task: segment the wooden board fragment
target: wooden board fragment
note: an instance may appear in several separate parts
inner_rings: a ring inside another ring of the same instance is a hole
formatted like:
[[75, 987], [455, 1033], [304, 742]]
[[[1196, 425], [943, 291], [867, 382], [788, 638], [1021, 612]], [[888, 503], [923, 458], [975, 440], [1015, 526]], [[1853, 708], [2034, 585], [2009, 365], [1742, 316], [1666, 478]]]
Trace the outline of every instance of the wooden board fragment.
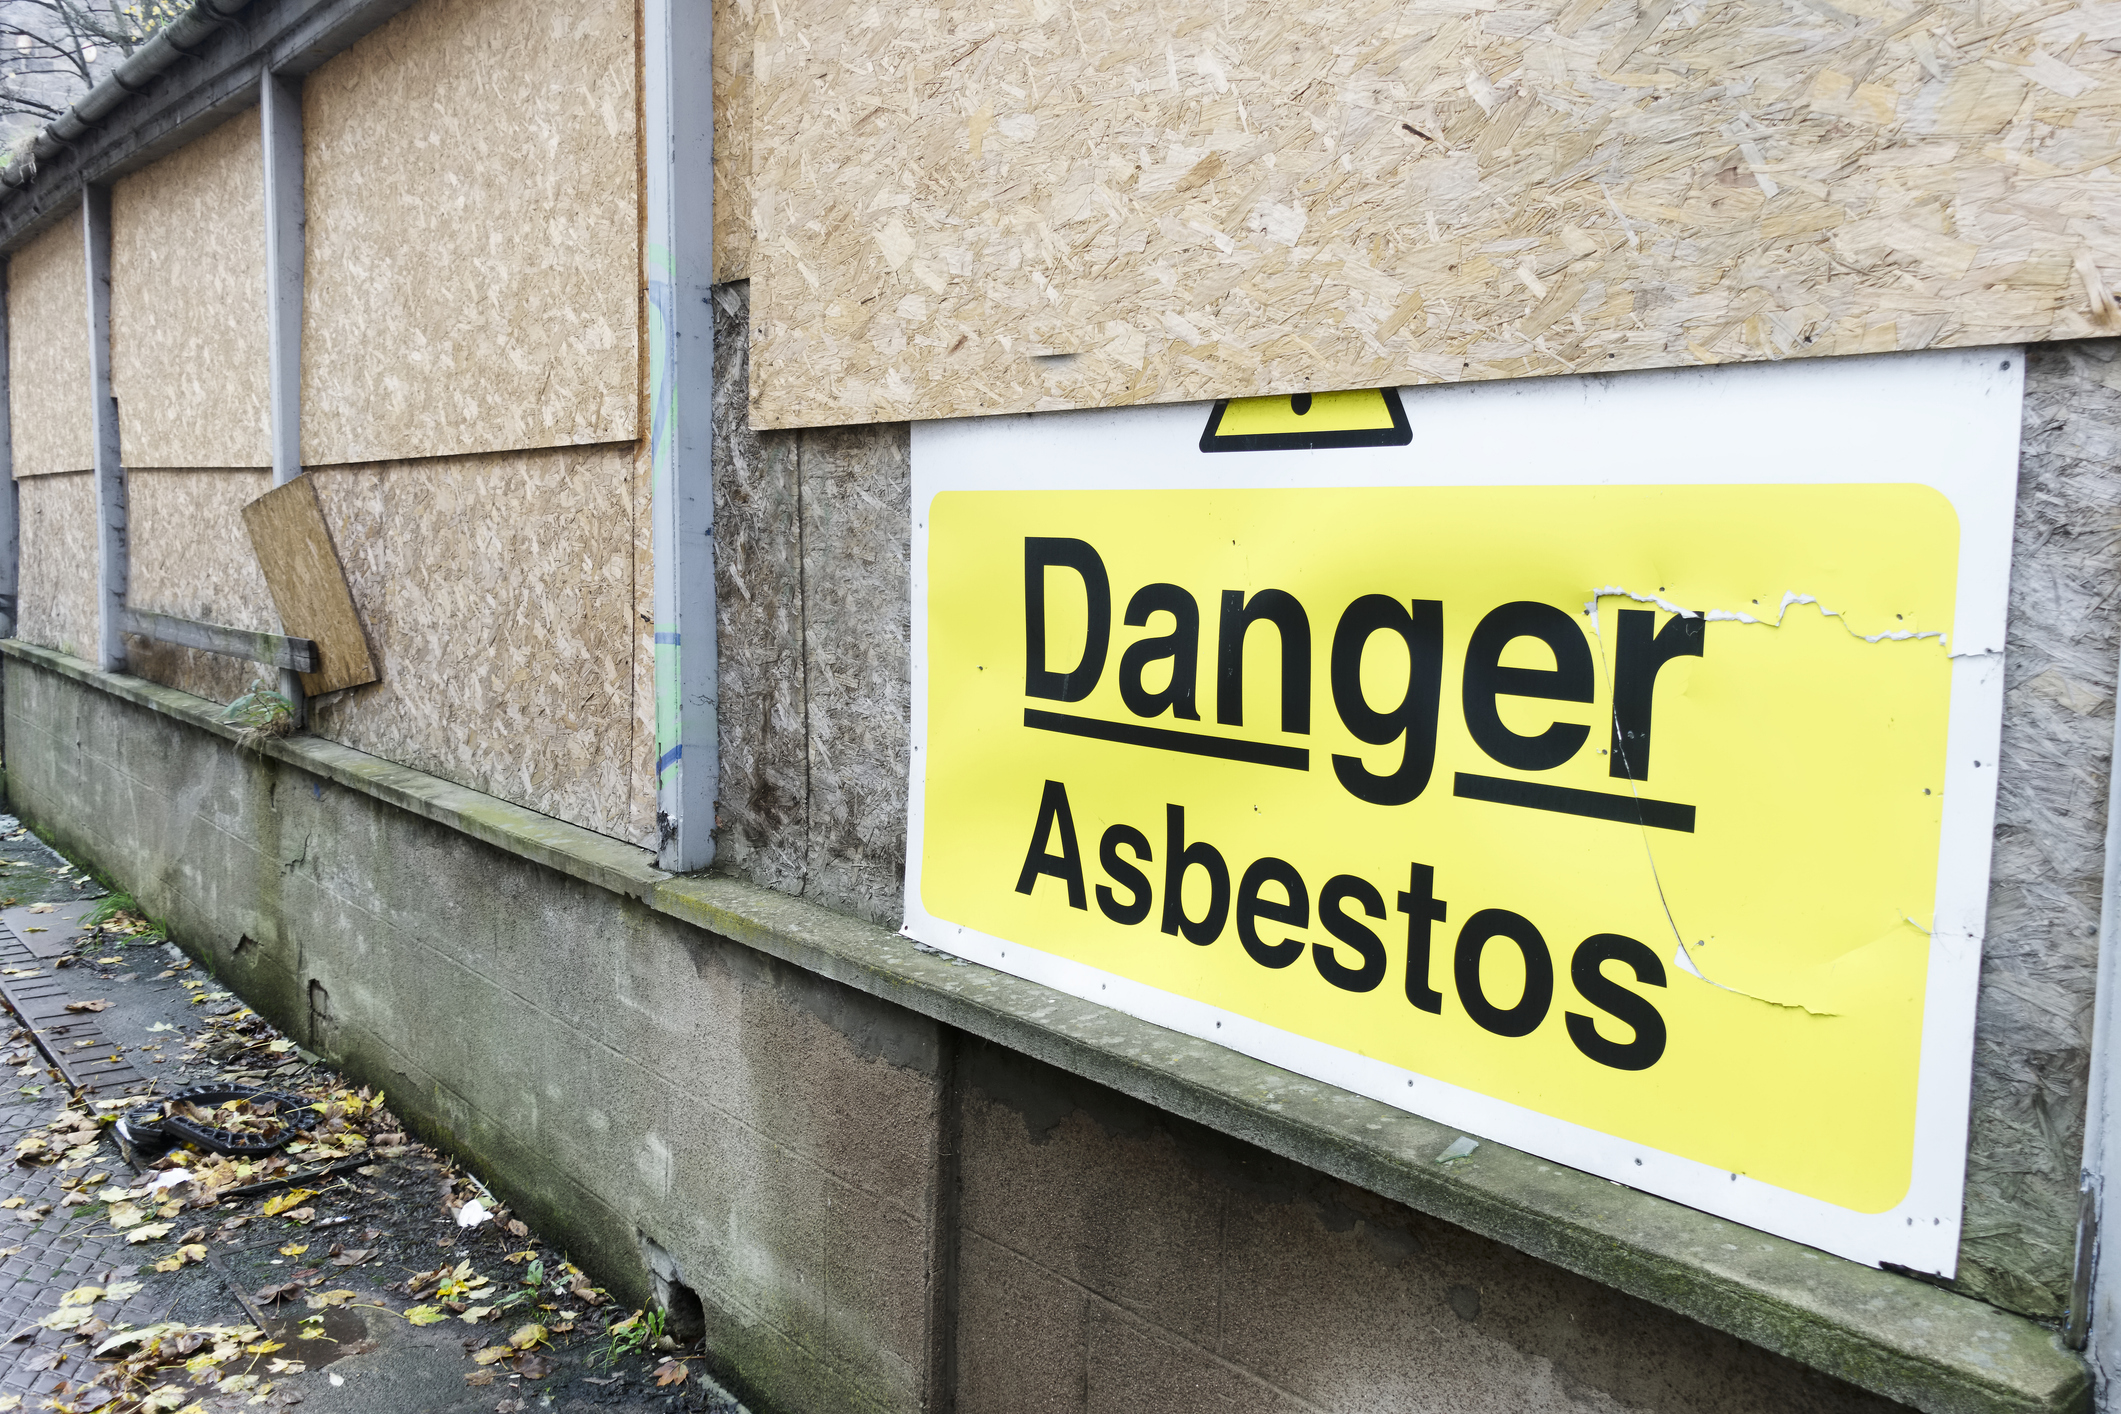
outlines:
[[976, 0], [946, 8], [782, 0], [761, 10], [754, 55], [754, 423], [769, 428], [2065, 338], [2121, 332], [2121, 18], [2111, 4], [2025, 0], [1336, 0], [1300, 7], [1246, 0], [1179, 11], [1145, 0], [1075, 7], [1046, 0]]
[[306, 474], [258, 498], [243, 509], [244, 522], [286, 634], [314, 640], [323, 657], [322, 671], [302, 674], [304, 693], [312, 697], [379, 680], [340, 560], [327, 527], [313, 482]]

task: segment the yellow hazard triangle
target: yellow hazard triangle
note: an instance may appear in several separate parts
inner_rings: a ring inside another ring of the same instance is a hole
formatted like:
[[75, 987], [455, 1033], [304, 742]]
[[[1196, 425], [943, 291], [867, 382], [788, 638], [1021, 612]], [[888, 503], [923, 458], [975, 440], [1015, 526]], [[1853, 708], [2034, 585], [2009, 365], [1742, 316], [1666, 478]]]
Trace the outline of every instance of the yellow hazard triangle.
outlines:
[[1295, 450], [1404, 445], [1411, 441], [1411, 429], [1395, 388], [1383, 388], [1286, 396], [1231, 399], [1216, 402], [1200, 440], [1202, 452]]

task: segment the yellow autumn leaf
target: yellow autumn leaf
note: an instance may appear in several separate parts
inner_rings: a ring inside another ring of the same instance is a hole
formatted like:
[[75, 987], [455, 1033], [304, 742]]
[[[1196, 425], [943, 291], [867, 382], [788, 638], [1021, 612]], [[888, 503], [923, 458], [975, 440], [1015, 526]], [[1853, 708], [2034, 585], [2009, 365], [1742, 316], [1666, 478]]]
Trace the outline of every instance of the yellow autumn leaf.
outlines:
[[136, 1244], [166, 1236], [172, 1231], [174, 1225], [170, 1222], [165, 1221], [139, 1226], [126, 1234], [127, 1242]]
[[496, 1345], [477, 1351], [473, 1357], [475, 1363], [482, 1366], [491, 1365], [514, 1354], [514, 1348], [507, 1345]]
[[90, 1285], [69, 1290], [61, 1298], [61, 1305], [89, 1305], [104, 1298], [105, 1288]]
[[27, 1205], [27, 1198], [17, 1195], [0, 1202], [0, 1208], [9, 1209], [18, 1209]]
[[298, 1188], [283, 1192], [266, 1201], [262, 1210], [265, 1216], [275, 1216], [299, 1207], [305, 1201], [316, 1196], [318, 1191]]
[[545, 1327], [536, 1323], [526, 1323], [509, 1337], [509, 1344], [517, 1350], [527, 1349], [546, 1340], [548, 1333]]
[[0, 1397], [0, 1414], [8, 1414], [12, 1411], [19, 1411], [22, 1406], [22, 1397], [18, 1395], [5, 1395]]
[[308, 1249], [307, 1244], [296, 1244], [290, 1243], [277, 1249], [282, 1256], [295, 1257], [305, 1254]]
[[93, 1310], [89, 1305], [63, 1306], [39, 1319], [36, 1324], [47, 1329], [72, 1329], [93, 1319]]
[[153, 1270], [159, 1273], [167, 1273], [177, 1271], [187, 1264], [182, 1256], [172, 1256], [158, 1261], [151, 1264]]
[[409, 1309], [405, 1314], [407, 1320], [413, 1325], [424, 1326], [439, 1323], [448, 1319], [447, 1313], [435, 1306], [423, 1305]]
[[107, 1213], [108, 1220], [113, 1228], [122, 1229], [136, 1225], [144, 1220], [144, 1216], [136, 1205], [130, 1202], [122, 1201], [111, 1205]]

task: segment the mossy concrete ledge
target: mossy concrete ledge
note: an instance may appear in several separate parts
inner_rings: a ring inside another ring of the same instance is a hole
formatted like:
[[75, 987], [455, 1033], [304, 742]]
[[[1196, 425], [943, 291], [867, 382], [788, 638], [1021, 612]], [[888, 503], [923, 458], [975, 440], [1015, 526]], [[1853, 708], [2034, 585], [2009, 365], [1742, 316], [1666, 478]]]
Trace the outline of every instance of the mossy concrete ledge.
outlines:
[[[251, 749], [782, 960], [1040, 1060], [1412, 1207], [1915, 1408], [1945, 1414], [2090, 1410], [2088, 1369], [2045, 1327], [1944, 1289], [1865, 1267], [1490, 1142], [1449, 1165], [1436, 1158], [1458, 1131], [1023, 980], [931, 952], [885, 929], [722, 875], [675, 877], [655, 869], [649, 852], [333, 742], [301, 736], [257, 741]], [[239, 736], [209, 701], [8, 639], [0, 652], [236, 743]]]

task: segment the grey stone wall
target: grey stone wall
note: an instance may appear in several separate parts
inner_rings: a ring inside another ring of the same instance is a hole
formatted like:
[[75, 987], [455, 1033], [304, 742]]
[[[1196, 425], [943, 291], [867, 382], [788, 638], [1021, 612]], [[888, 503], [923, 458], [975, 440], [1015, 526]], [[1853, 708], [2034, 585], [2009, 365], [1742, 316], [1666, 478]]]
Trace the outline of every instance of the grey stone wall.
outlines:
[[[2029, 353], [2008, 649], [2004, 740], [1989, 930], [1980, 1003], [1960, 1289], [2019, 1313], [2055, 1320], [2065, 1309], [2072, 1258], [2121, 602], [2121, 341], [2034, 346]], [[724, 728], [721, 868], [894, 927], [901, 913], [907, 713], [908, 434], [904, 426], [756, 434], [744, 423], [747, 294], [739, 284], [722, 288], [717, 458]]]

